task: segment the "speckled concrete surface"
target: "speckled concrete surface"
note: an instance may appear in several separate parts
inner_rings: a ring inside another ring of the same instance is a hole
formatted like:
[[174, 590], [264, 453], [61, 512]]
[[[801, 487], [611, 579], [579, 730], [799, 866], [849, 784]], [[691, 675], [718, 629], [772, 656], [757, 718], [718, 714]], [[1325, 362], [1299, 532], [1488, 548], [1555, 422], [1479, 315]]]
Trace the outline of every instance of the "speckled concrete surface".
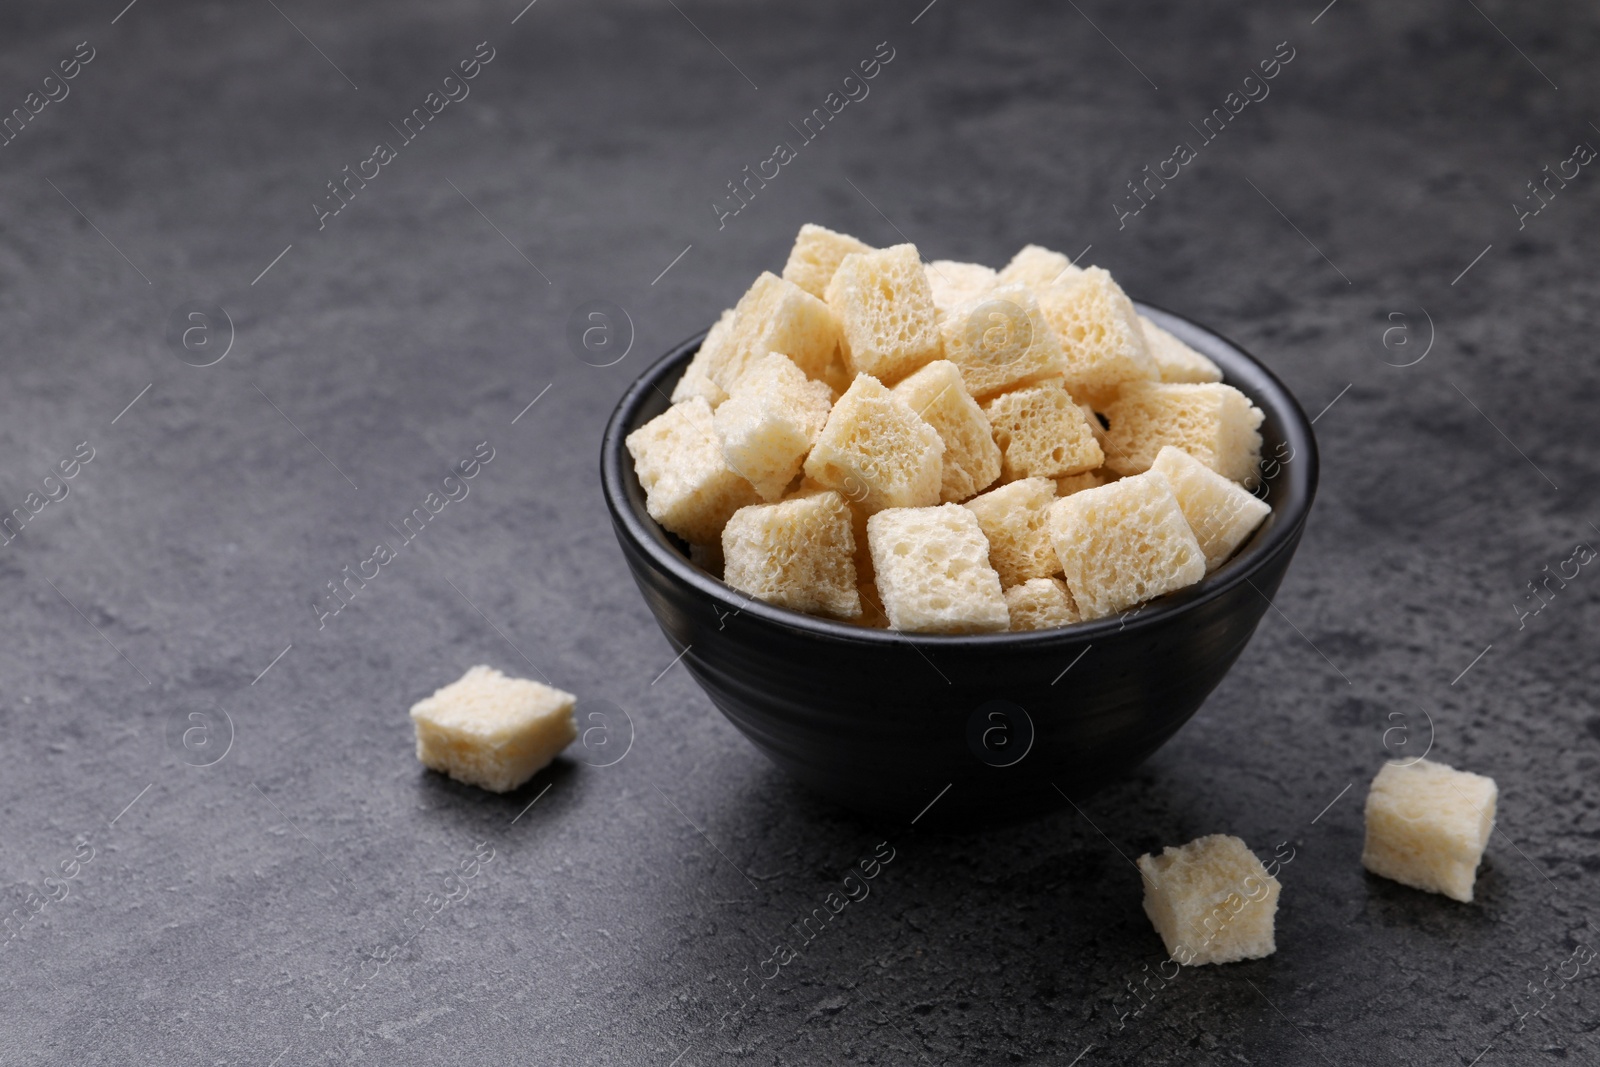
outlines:
[[[0, 111], [10, 112], [85, 40], [94, 57], [0, 152], [0, 505], [65, 487], [0, 552], [7, 608], [0, 650], [0, 875], [17, 934], [0, 949], [5, 1064], [596, 1063], [1592, 1063], [1600, 1059], [1593, 966], [1562, 965], [1600, 938], [1592, 905], [1600, 862], [1600, 713], [1594, 709], [1596, 590], [1590, 568], [1537, 602], [1526, 588], [1596, 532], [1594, 177], [1584, 168], [1520, 226], [1513, 204], [1595, 130], [1592, 7], [1459, 2], [1209, 5], [814, 3], [777, 10], [730, 3], [210, 3], [77, 1], [0, 15]], [[705, 325], [763, 268], [776, 268], [803, 220], [995, 264], [1032, 239], [1112, 268], [1134, 294], [1208, 323], [1264, 357], [1316, 414], [1325, 468], [1318, 507], [1278, 602], [1237, 667], [1193, 722], [1131, 779], [1056, 817], [966, 837], [867, 823], [815, 803], [766, 764], [693, 687], [621, 569], [596, 482], [596, 445], [615, 397], [656, 352]], [[422, 773], [412, 758], [408, 704], [480, 660], [615, 704], [610, 733], [511, 797], [493, 798]], [[1239, 833], [1264, 856], [1289, 843], [1275, 957], [1165, 979], [1129, 856], [1216, 830]], [[1412, 754], [1431, 753], [1499, 780], [1502, 818], [1470, 906], [1364, 875], [1360, 799], [1386, 751]], [[815, 141], [720, 229], [714, 203], [883, 41], [894, 56]], [[322, 628], [312, 603], [484, 441], [495, 458]], [[770, 945], [886, 840], [893, 859], [805, 951], [768, 981]], [[601, 298], [625, 307], [636, 335], [625, 359], [600, 369], [576, 359], [564, 338], [574, 309]], [[208, 304], [232, 317], [232, 349], [208, 368], [180, 362], [168, 321]], [[1191, 130], [1283, 42], [1294, 58], [1212, 143]], [[482, 43], [493, 57], [411, 144], [391, 130]], [[1117, 199], [1184, 139], [1196, 158], [1119, 230]], [[382, 140], [401, 147], [321, 230], [313, 203]], [[93, 455], [67, 483], [42, 481], [83, 442]]]

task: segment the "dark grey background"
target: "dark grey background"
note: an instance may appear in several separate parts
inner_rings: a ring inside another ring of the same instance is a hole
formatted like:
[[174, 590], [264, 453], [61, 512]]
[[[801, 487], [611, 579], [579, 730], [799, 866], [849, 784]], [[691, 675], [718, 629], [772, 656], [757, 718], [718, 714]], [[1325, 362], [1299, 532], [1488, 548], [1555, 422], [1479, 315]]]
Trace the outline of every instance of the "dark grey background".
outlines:
[[[0, 555], [7, 609], [0, 651], [0, 879], [10, 909], [78, 850], [95, 856], [0, 952], [3, 1063], [1050, 1063], [1582, 1063], [1600, 1052], [1593, 963], [1569, 986], [1550, 976], [1584, 943], [1600, 860], [1594, 569], [1518, 622], [1528, 583], [1596, 532], [1595, 177], [1586, 170], [1520, 231], [1511, 202], [1596, 130], [1593, 7], [1458, 0], [1268, 4], [861, 4], [609, 3], [456, 3], [71, 2], [0, 16], [0, 110], [9, 113], [83, 39], [97, 56], [0, 156], [0, 505], [15, 508], [82, 441], [95, 457]], [[1320, 417], [1322, 492], [1288, 582], [1238, 666], [1191, 724], [1133, 778], [1039, 822], [960, 837], [868, 822], [819, 805], [778, 774], [715, 712], [674, 658], [623, 570], [596, 484], [597, 441], [616, 396], [657, 352], [710, 322], [763, 269], [778, 269], [802, 221], [993, 265], [1034, 240], [1111, 268], [1133, 294], [1206, 322], [1261, 355]], [[481, 661], [623, 707], [636, 735], [626, 758], [602, 770], [572, 757], [505, 799], [422, 773], [412, 755], [409, 704]], [[1274, 958], [1151, 980], [1163, 957], [1127, 857], [1210, 832], [1237, 832], [1264, 856], [1290, 842]], [[1502, 816], [1470, 907], [1368, 877], [1359, 864], [1365, 786], [1387, 753], [1432, 755], [1499, 780]], [[483, 440], [496, 454], [470, 490], [322, 630], [309, 604]], [[1122, 231], [1110, 205], [1283, 40], [1297, 52], [1272, 87]], [[479, 79], [320, 232], [310, 204], [484, 40], [497, 51]], [[896, 58], [801, 156], [720, 231], [710, 205], [883, 40]], [[820, 904], [852, 864], [887, 838], [895, 860], [727, 1029], [716, 1025], [782, 928]], [[621, 363], [596, 370], [567, 349], [568, 315], [595, 298], [624, 306], [638, 335]], [[194, 303], [223, 305], [237, 332], [226, 359], [187, 367], [166, 339], [169, 315]], [[496, 849], [461, 898], [422, 927], [419, 911], [479, 841]], [[218, 763], [189, 767], [170, 737], [200, 712], [221, 741], [234, 736]]]

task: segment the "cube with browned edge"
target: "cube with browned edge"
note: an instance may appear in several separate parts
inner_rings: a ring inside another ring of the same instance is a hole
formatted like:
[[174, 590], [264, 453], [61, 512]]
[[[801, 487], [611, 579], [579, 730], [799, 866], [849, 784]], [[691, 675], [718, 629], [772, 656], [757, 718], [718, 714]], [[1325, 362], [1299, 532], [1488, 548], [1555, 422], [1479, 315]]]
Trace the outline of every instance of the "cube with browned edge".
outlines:
[[577, 735], [573, 714], [575, 695], [536, 681], [510, 677], [493, 668], [481, 665], [470, 668], [461, 678], [413, 705], [409, 713], [415, 725], [417, 758], [427, 767], [464, 782], [501, 794], [518, 788], [555, 758]]

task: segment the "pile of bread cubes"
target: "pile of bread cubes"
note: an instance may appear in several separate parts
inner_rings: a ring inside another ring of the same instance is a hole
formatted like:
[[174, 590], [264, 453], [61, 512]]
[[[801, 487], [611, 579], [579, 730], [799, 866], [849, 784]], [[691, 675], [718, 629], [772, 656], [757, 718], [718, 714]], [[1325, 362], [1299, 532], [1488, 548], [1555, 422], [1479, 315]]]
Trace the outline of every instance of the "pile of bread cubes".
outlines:
[[801, 229], [780, 277], [767, 271], [713, 326], [671, 395], [672, 406], [626, 438], [651, 517], [690, 545], [693, 561], [747, 595], [788, 609], [904, 632], [946, 633], [1041, 629], [1106, 617], [1196, 582], [1226, 561], [1271, 511], [1250, 491], [1259, 465], [1261, 412], [1208, 359], [1139, 313], [1109, 273], [1038, 246], [1027, 245], [1001, 270], [948, 260], [924, 263], [911, 243], [877, 250], [850, 236], [808, 224]]

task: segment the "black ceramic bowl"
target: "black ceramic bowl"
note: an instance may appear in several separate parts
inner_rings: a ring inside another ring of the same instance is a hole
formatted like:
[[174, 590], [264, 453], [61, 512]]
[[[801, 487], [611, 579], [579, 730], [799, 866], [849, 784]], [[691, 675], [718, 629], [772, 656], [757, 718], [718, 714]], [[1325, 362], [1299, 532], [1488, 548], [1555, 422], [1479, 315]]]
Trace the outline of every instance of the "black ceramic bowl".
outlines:
[[1197, 584], [1121, 616], [1048, 631], [963, 635], [915, 635], [858, 627], [753, 601], [690, 564], [683, 544], [650, 519], [624, 438], [666, 408], [671, 389], [699, 346], [698, 336], [667, 354], [626, 391], [608, 425], [601, 449], [602, 484], [623, 554], [646, 600], [685, 665], [720, 710], [766, 755], [809, 787], [842, 805], [872, 814], [912, 820], [933, 804], [927, 823], [1008, 821], [1062, 806], [1145, 760], [1190, 718], [1232, 665], [1268, 607], [1299, 541], [1316, 489], [1318, 462], [1312, 427], [1292, 395], [1269, 370], [1228, 340], [1171, 313], [1142, 305], [1139, 310], [1210, 358], [1264, 412], [1262, 477], [1272, 513], [1232, 560]]

